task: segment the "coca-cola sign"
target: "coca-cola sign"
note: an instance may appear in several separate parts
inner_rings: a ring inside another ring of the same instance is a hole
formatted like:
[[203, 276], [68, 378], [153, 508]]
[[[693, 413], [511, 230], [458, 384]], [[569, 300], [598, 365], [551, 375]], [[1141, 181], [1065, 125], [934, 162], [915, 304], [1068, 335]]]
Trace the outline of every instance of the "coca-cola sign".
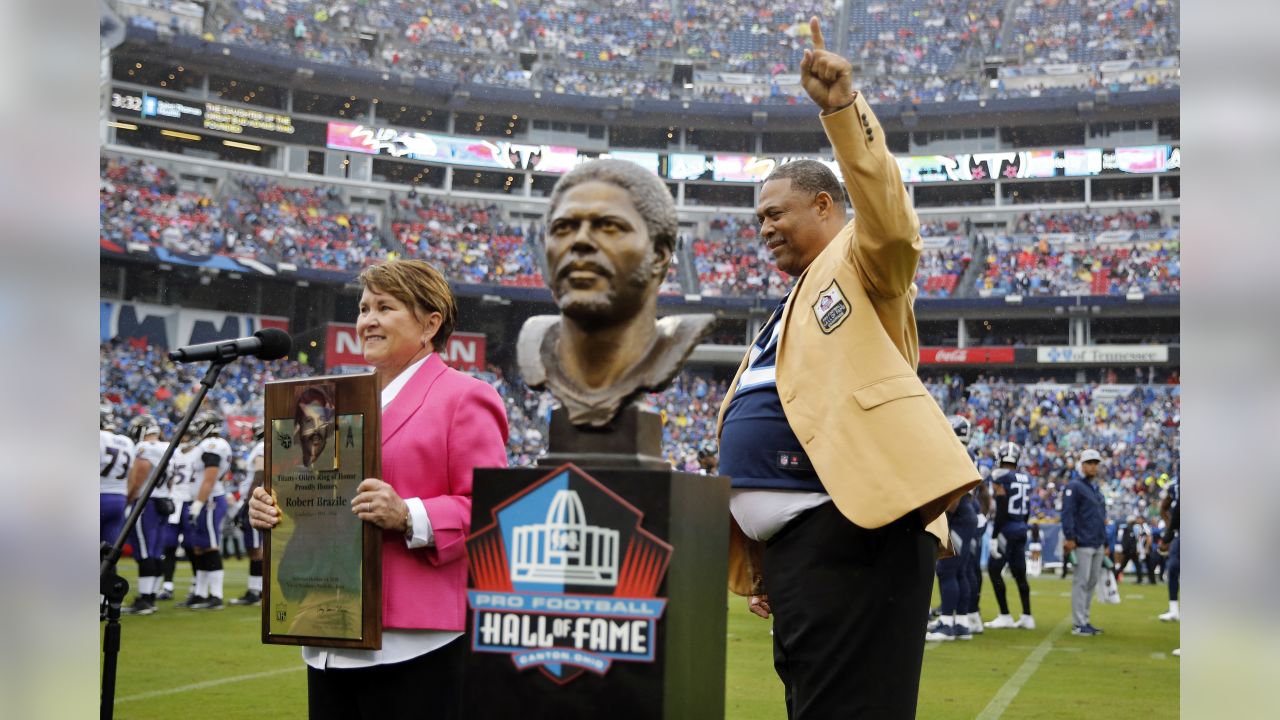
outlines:
[[950, 365], [1000, 364], [1009, 364], [1014, 362], [1014, 347], [988, 347], [966, 348], [942, 347], [925, 347], [920, 349], [920, 365], [935, 365], [939, 364]]

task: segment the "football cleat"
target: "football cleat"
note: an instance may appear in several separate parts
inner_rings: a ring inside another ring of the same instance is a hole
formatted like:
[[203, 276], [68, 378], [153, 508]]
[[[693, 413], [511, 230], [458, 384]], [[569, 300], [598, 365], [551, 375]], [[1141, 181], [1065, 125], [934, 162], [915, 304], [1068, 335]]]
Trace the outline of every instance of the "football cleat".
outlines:
[[1091, 626], [1086, 625], [1082, 626], [1078, 625], [1073, 627], [1072, 635], [1083, 636], [1094, 636], [1098, 634]]
[[224, 606], [222, 598], [214, 596], [210, 596], [188, 606], [192, 610], [220, 610]]
[[132, 604], [121, 608], [121, 613], [132, 615], [149, 615], [154, 613], [156, 609], [153, 603], [138, 596]]
[[953, 626], [945, 624], [939, 621], [929, 628], [925, 637], [926, 641], [952, 641], [956, 639], [955, 631]]
[[1180, 657], [1180, 648], [1179, 648], [1172, 650], [1172, 655], [1179, 657]]
[[163, 600], [165, 601], [173, 599], [173, 595], [172, 591], [162, 589], [160, 593], [157, 596], [157, 600]]
[[175, 607], [186, 608], [190, 608], [197, 604], [205, 602], [207, 597], [191, 594], [181, 602], [175, 603]]
[[980, 613], [976, 612], [966, 615], [968, 629], [974, 634], [980, 634], [984, 632], [984, 625]]
[[1180, 622], [1180, 617], [1179, 612], [1175, 610], [1171, 610], [1158, 616], [1159, 620], [1166, 622]]
[[239, 606], [256, 606], [261, 604], [261, 594], [253, 591], [246, 591], [242, 597], [233, 599], [228, 602], [232, 605]]
[[1036, 626], [1034, 619], [1031, 615], [1025, 614], [1019, 618], [1015, 624], [1015, 627], [1023, 629], [1034, 630]]
[[1017, 627], [1017, 625], [1011, 616], [1007, 614], [1001, 614], [991, 621], [984, 624], [986, 628], [995, 629], [1008, 629]]
[[953, 635], [956, 640], [963, 640], [967, 641], [972, 639], [972, 633], [958, 617], [952, 627]]

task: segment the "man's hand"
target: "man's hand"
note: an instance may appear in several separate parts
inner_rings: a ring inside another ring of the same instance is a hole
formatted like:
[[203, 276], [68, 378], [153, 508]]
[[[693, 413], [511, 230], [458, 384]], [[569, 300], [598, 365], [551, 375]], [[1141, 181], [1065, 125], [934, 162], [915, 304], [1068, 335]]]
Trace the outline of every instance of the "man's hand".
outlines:
[[749, 599], [748, 607], [749, 611], [764, 619], [768, 619], [772, 613], [768, 601], [768, 595], [752, 595]]
[[1072, 552], [1076, 547], [1076, 542], [1073, 540], [1064, 540], [1063, 547], [1064, 554]]
[[814, 16], [810, 20], [813, 48], [805, 50], [800, 67], [801, 84], [812, 100], [820, 107], [824, 114], [834, 112], [847, 106], [853, 102], [856, 95], [852, 87], [852, 64], [846, 59], [826, 49], [818, 18]]

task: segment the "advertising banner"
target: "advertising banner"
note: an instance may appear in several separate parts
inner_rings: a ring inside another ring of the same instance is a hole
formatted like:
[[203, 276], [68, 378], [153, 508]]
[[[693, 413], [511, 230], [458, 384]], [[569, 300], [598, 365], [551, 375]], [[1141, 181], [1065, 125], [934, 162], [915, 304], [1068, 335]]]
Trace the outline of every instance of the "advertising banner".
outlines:
[[1122, 364], [1145, 363], [1164, 363], [1169, 361], [1169, 348], [1165, 345], [1096, 345], [1094, 346], [1041, 346], [1036, 349], [1038, 363], [1047, 364]]

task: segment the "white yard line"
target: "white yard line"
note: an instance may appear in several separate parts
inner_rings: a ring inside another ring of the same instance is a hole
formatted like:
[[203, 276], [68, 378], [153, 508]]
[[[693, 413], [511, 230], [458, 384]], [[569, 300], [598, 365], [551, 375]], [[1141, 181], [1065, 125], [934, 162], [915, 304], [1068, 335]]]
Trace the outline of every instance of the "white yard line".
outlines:
[[1003, 685], [984, 709], [976, 716], [975, 720], [998, 720], [1016, 697], [1021, 689], [1032, 676], [1053, 647], [1054, 643], [1071, 627], [1071, 617], [1062, 620], [1028, 656], [1011, 678]]
[[117, 704], [203, 689], [216, 686], [240, 682], [305, 670], [306, 664], [299, 664], [295, 666], [269, 671], [205, 681], [163, 690], [150, 691], [116, 699]]

